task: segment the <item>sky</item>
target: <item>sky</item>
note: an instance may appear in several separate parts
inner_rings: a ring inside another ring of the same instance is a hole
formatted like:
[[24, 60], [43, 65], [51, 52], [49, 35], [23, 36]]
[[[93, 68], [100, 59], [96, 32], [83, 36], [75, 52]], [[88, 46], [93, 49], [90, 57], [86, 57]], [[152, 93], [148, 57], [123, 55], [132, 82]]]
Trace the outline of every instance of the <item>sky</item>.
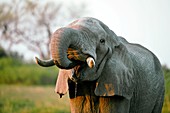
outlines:
[[140, 44], [152, 51], [158, 58], [162, 64], [166, 64], [169, 68], [170, 66], [170, 0], [65, 0], [65, 3], [70, 3], [70, 1], [74, 2], [77, 4], [84, 2], [86, 3], [88, 9], [88, 13], [87, 13], [83, 16], [93, 17], [98, 19], [102, 21], [119, 36], [122, 36], [128, 40], [129, 42], [136, 43]]

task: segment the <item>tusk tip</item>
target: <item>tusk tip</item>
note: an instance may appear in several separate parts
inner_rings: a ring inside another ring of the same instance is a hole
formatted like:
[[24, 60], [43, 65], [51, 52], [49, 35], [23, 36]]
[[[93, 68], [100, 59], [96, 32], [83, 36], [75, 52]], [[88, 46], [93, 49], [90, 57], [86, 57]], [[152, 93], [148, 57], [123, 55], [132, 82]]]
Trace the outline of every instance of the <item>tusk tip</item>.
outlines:
[[95, 66], [95, 62], [93, 58], [92, 57], [88, 57], [86, 60], [87, 63], [90, 68], [93, 68]]
[[38, 57], [35, 57], [35, 60], [36, 64], [39, 64], [39, 60]]

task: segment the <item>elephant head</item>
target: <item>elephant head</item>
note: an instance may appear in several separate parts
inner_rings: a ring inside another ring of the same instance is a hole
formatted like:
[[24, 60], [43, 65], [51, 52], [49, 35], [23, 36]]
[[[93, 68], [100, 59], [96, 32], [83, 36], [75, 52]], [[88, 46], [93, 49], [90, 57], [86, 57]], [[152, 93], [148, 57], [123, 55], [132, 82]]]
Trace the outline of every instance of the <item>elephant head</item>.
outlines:
[[[131, 60], [128, 55], [126, 47], [121, 43], [126, 43], [126, 40], [123, 40], [119, 37], [104, 24], [100, 21], [96, 19], [92, 18], [82, 18], [77, 20], [65, 27], [59, 29], [52, 34], [51, 42], [50, 46], [52, 55], [52, 59], [48, 61], [44, 61], [37, 58], [37, 63], [43, 66], [50, 66], [55, 65], [62, 69], [69, 69], [72, 73], [72, 79], [77, 82], [86, 81], [96, 81], [96, 85], [95, 94], [99, 96], [111, 96], [119, 94], [128, 97], [131, 95], [131, 90], [126, 90], [124, 86], [128, 87], [132, 87], [131, 83], [133, 80], [131, 75], [133, 70], [131, 70], [132, 66]], [[116, 76], [110, 76], [114, 74]]]

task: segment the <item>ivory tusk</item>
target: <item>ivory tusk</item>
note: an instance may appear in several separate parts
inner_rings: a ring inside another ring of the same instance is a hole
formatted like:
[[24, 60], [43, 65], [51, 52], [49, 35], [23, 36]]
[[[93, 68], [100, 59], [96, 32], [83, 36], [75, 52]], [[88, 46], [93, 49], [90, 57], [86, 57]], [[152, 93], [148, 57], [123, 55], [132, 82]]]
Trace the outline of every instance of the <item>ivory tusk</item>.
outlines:
[[35, 58], [36, 63], [40, 65], [40, 66], [47, 67], [54, 66], [55, 65], [53, 60], [52, 59], [50, 60], [42, 60], [36, 57]]
[[90, 68], [93, 68], [95, 66], [95, 62], [93, 58], [92, 57], [88, 57], [86, 60], [87, 63]]

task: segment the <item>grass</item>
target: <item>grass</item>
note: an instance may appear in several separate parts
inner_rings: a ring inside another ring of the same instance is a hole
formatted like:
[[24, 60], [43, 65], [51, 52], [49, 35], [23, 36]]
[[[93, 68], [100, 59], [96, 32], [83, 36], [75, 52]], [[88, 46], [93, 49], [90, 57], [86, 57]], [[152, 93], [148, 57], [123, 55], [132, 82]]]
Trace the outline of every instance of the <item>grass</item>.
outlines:
[[60, 99], [58, 95], [54, 93], [54, 87], [50, 86], [26, 86], [8, 85], [0, 85], [0, 113], [70, 113], [69, 100], [67, 95]]
[[[54, 87], [50, 86], [30, 86], [12, 85], [0, 85], [0, 113], [70, 113], [70, 109], [68, 95], [62, 96], [64, 97], [60, 99], [58, 95], [54, 93]], [[163, 113], [170, 113], [170, 95], [166, 94], [165, 97], [164, 106], [162, 112]]]
[[170, 113], [170, 97], [169, 99], [170, 95], [165, 95], [164, 105], [162, 111], [162, 113]]

